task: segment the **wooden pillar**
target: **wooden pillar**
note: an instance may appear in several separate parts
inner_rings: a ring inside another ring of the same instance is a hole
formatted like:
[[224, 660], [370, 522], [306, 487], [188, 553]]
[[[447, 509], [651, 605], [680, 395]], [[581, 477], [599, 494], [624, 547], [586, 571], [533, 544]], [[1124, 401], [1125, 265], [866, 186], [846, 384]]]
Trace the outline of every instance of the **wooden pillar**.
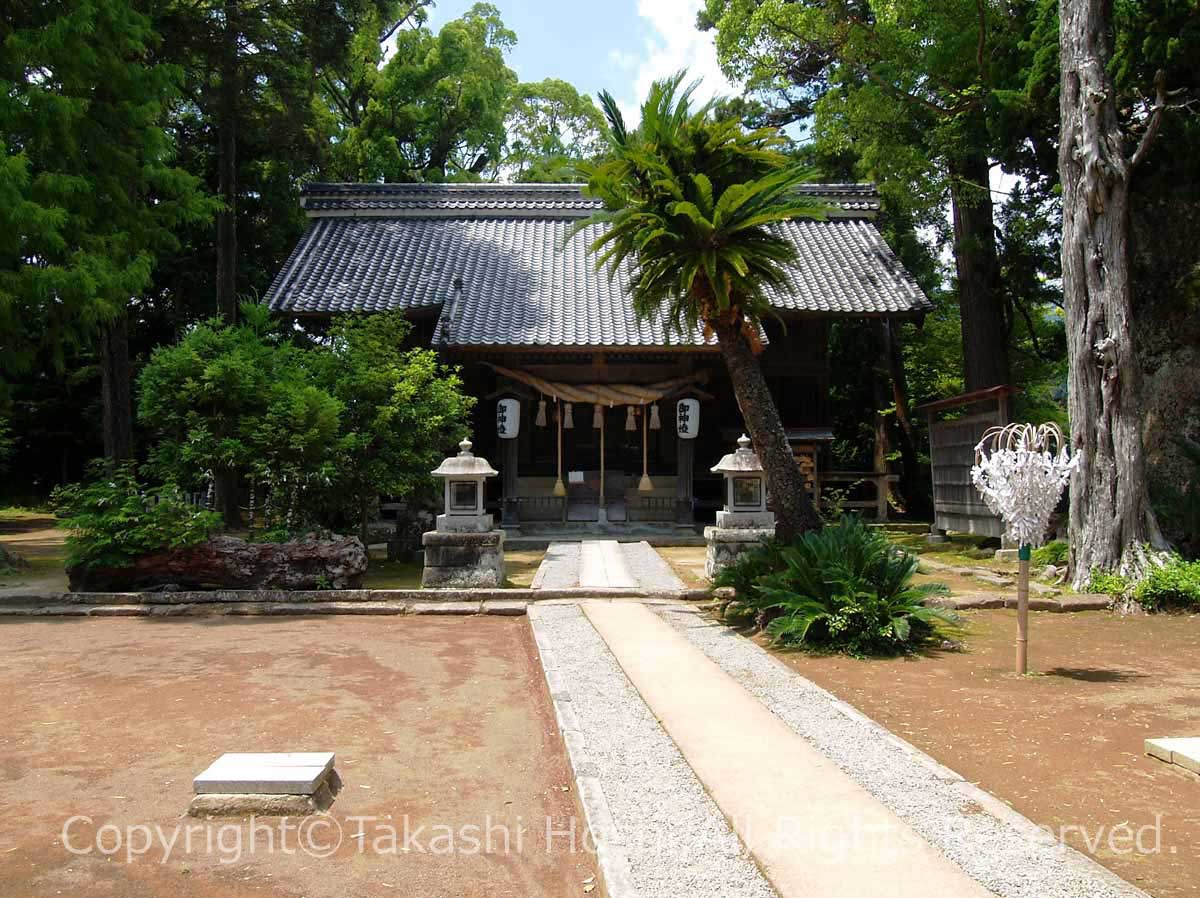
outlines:
[[694, 440], [682, 439], [677, 436], [677, 473], [675, 523], [690, 526], [694, 524], [693, 494], [694, 468]]
[[519, 527], [518, 476], [519, 438], [498, 439], [502, 493], [501, 508], [501, 527]]

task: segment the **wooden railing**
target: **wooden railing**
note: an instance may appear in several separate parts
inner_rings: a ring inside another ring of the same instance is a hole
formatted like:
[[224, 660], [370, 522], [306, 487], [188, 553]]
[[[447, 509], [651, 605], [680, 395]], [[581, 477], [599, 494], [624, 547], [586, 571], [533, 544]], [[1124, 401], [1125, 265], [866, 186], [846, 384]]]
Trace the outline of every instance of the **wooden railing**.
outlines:
[[559, 521], [566, 521], [566, 502], [565, 497], [555, 496], [523, 496], [517, 498], [520, 520], [534, 522]]
[[897, 474], [866, 471], [820, 471], [817, 485], [818, 497], [823, 488], [831, 484], [849, 484], [850, 491], [859, 484], [870, 483], [874, 486], [875, 496], [871, 499], [858, 499], [846, 498], [840, 503], [842, 508], [849, 510], [873, 510], [877, 521], [884, 521], [888, 520], [888, 500], [890, 492], [890, 484], [898, 482], [899, 478]]

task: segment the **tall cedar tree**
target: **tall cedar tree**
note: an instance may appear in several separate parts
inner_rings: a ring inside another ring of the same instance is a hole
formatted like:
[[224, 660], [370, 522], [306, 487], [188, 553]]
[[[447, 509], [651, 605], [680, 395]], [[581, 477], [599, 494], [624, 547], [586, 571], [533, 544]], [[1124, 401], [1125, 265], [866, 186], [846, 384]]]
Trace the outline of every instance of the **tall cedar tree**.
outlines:
[[[344, 61], [354, 31], [360, 23], [377, 22], [397, 13], [401, 5], [390, 0], [184, 0], [169, 0], [156, 8], [155, 24], [163, 36], [163, 55], [182, 66], [186, 74], [185, 102], [180, 115], [201, 120], [197, 137], [207, 145], [204, 155], [215, 169], [214, 186], [221, 205], [216, 217], [215, 310], [231, 322], [238, 311], [239, 265], [238, 205], [245, 192], [239, 176], [244, 170], [238, 155], [245, 141], [270, 133], [273, 144], [250, 162], [264, 168], [313, 144], [316, 94], [322, 71]], [[292, 171], [293, 178], [312, 173]]]
[[608, 226], [591, 244], [599, 266], [635, 265], [629, 284], [634, 307], [640, 317], [659, 317], [684, 334], [700, 326], [717, 337], [748, 432], [766, 473], [778, 520], [777, 533], [784, 541], [821, 526], [759, 363], [759, 320], [772, 313], [765, 287], [786, 288], [785, 266], [796, 256], [794, 246], [770, 230], [771, 224], [799, 216], [818, 216], [821, 208], [795, 190], [809, 176], [775, 148], [783, 141], [772, 128], [746, 132], [736, 119], [720, 118], [716, 101], [695, 107], [690, 100], [696, 84], [681, 89], [684, 72], [655, 83], [642, 107], [639, 129], [629, 132], [613, 97], [602, 91], [601, 100], [608, 122], [609, 157], [601, 163], [580, 165], [590, 191], [604, 201], [605, 209], [580, 223], [576, 233], [591, 225]]
[[1060, 0], [1061, 132], [1059, 165], [1063, 194], [1063, 283], [1067, 320], [1069, 372], [1068, 391], [1072, 444], [1081, 459], [1070, 485], [1070, 564], [1076, 588], [1084, 587], [1093, 570], [1116, 570], [1135, 577], [1143, 574], [1151, 560], [1147, 548], [1165, 547], [1149, 500], [1138, 388], [1139, 366], [1133, 340], [1130, 259], [1130, 183], [1156, 137], [1168, 102], [1163, 72], [1155, 80], [1155, 98], [1135, 145], [1117, 114], [1117, 90], [1110, 68], [1114, 35], [1111, 0]]
[[84, 3], [61, 2], [18, 6], [0, 22], [0, 364], [9, 369], [28, 369], [38, 352], [47, 352], [61, 370], [65, 349], [83, 347], [98, 337], [102, 367], [105, 451], [110, 460], [125, 460], [132, 454], [132, 415], [127, 334], [131, 304], [150, 283], [157, 254], [176, 245], [172, 229], [182, 221], [202, 219], [209, 211], [195, 179], [171, 165], [172, 147], [163, 128], [167, 110], [178, 94], [179, 70], [151, 61], [156, 38], [149, 19], [128, 0], [90, 0]]

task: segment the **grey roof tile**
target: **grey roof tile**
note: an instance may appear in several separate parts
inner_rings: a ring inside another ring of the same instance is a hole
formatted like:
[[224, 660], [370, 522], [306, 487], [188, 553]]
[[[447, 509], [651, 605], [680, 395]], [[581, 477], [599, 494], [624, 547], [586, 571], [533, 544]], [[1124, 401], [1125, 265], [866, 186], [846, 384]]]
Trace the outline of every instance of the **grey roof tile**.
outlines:
[[[702, 333], [670, 334], [661, 321], [638, 321], [626, 293], [630, 269], [622, 265], [611, 280], [607, 271], [596, 271], [587, 247], [600, 231], [595, 225], [567, 240], [573, 221], [596, 207], [575, 185], [317, 185], [306, 191], [306, 207], [312, 215], [317, 198], [334, 206], [320, 208], [267, 294], [272, 309], [297, 314], [442, 307], [433, 341], [438, 345], [605, 346], [704, 345]], [[797, 246], [797, 259], [789, 268], [790, 289], [771, 293], [772, 304], [781, 310], [841, 315], [910, 314], [931, 306], [866, 216], [856, 215], [854, 208], [878, 203], [874, 190], [867, 185], [810, 185], [805, 189], [839, 203], [843, 214], [822, 221], [792, 220], [779, 228]]]

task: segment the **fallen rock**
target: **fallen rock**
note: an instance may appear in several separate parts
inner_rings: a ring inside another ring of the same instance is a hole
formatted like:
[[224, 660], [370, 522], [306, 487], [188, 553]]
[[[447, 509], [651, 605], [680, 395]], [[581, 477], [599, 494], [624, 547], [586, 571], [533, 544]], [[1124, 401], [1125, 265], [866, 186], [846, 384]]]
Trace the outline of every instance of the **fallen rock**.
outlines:
[[71, 591], [127, 591], [159, 588], [167, 584], [179, 589], [335, 589], [358, 588], [367, 568], [367, 551], [357, 537], [336, 537], [325, 540], [309, 538], [282, 543], [255, 543], [231, 536], [218, 536], [196, 546], [142, 556], [128, 567], [86, 568], [78, 565], [67, 570]]

